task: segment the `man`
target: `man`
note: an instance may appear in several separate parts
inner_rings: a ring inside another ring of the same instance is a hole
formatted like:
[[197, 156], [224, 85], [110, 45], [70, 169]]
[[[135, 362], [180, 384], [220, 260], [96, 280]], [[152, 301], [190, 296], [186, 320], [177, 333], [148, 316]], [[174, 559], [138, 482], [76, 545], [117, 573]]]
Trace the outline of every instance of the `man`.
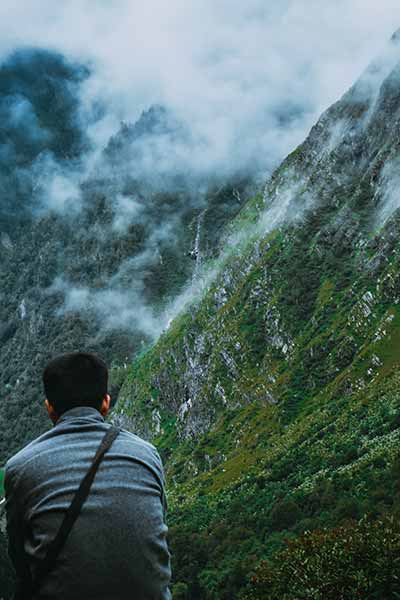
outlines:
[[[45, 574], [32, 597], [36, 599], [79, 600], [165, 600], [171, 597], [168, 587], [171, 575], [170, 558], [166, 538], [165, 512], [166, 508], [164, 475], [161, 460], [155, 447], [130, 432], [123, 430], [119, 432], [101, 460], [88, 495], [66, 540], [49, 572]], [[43, 566], [49, 544], [56, 536], [67, 510], [90, 466], [102, 440], [110, 427], [105, 421], [110, 405], [110, 397], [107, 392], [108, 374], [106, 365], [96, 356], [86, 353], [72, 353], [59, 356], [50, 362], [44, 371], [43, 380], [46, 395], [45, 406], [54, 427], [28, 445], [7, 462], [5, 476], [6, 511], [10, 555], [15, 567], [20, 587], [30, 577], [34, 582]]]

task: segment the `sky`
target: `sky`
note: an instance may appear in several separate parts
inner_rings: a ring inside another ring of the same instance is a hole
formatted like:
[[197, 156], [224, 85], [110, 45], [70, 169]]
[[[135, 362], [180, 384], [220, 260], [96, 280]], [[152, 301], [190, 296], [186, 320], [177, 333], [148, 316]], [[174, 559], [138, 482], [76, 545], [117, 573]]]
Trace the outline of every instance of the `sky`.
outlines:
[[[122, 121], [134, 122], [143, 111], [153, 104], [167, 105], [183, 122], [188, 123], [196, 143], [190, 159], [200, 168], [225, 170], [255, 164], [265, 176], [292, 149], [303, 139], [318, 115], [344, 92], [400, 25], [400, 6], [397, 0], [283, 0], [276, 2], [261, 0], [190, 0], [149, 0], [145, 3], [134, 0], [40, 0], [21, 2], [3, 0], [0, 5], [0, 60], [17, 47], [30, 46], [55, 49], [80, 62], [90, 62], [92, 73], [82, 92], [83, 105], [89, 109], [95, 99], [101, 99], [107, 106], [105, 117], [88, 132], [101, 148]], [[188, 160], [184, 151], [176, 154], [176, 161]]]

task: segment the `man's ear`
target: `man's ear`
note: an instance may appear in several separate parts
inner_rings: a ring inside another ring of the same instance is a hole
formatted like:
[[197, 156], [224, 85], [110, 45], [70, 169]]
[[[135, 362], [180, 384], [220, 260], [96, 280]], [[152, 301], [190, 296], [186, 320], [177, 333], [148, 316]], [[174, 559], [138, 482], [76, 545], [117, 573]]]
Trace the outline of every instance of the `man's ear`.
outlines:
[[45, 402], [45, 406], [47, 410], [49, 418], [50, 418], [53, 423], [54, 425], [58, 419], [58, 416], [54, 408], [48, 400], [46, 397]]
[[106, 417], [110, 409], [111, 398], [109, 394], [106, 394], [106, 395], [103, 400], [102, 403], [100, 410], [102, 416]]

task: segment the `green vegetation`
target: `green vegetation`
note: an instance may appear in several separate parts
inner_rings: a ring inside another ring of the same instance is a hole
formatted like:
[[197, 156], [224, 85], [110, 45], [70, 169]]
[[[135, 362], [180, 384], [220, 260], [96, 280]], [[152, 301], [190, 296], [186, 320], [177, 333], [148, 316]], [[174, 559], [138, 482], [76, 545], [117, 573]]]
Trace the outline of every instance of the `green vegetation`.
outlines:
[[352, 523], [333, 529], [305, 533], [296, 540], [287, 542], [285, 550], [276, 554], [272, 560], [261, 563], [251, 581], [252, 591], [244, 596], [245, 600], [296, 600], [300, 598], [312, 598], [318, 600], [364, 599], [377, 600], [400, 597], [400, 532], [399, 521], [387, 518], [374, 522], [364, 520], [357, 524]]
[[[394, 128], [383, 132], [372, 113], [367, 131], [359, 124], [360, 110], [349, 110], [349, 98], [333, 107], [299, 150], [291, 154], [270, 179], [263, 203], [258, 197], [244, 207], [230, 227], [237, 237], [243, 225], [247, 242], [229, 255], [201, 302], [179, 317], [152, 348], [128, 368], [117, 410], [135, 430], [151, 437], [163, 454], [169, 485], [169, 518], [175, 597], [196, 600], [227, 600], [233, 598], [284, 598], [283, 580], [308, 543], [319, 547], [315, 559], [322, 569], [334, 551], [332, 539], [338, 538], [338, 551], [354, 540], [348, 563], [338, 561], [338, 573], [329, 572], [334, 592], [345, 599], [352, 584], [359, 598], [380, 598], [391, 576], [380, 578], [380, 556], [366, 547], [369, 574], [361, 574], [356, 558], [366, 539], [379, 549], [391, 518], [393, 522], [393, 546], [397, 544], [400, 513], [400, 220], [396, 212], [382, 225], [379, 219], [379, 173], [386, 161], [374, 162], [377, 154], [387, 158], [388, 139], [392, 139], [392, 153], [398, 148]], [[343, 117], [354, 130], [350, 146], [344, 137], [332, 151], [326, 152], [327, 130]], [[322, 598], [316, 561], [310, 561], [309, 580], [314, 596], [299, 588], [297, 598]], [[277, 580], [269, 595], [262, 586], [275, 575]], [[284, 205], [281, 221], [275, 216]], [[283, 555], [288, 565], [279, 567]]]
[[[305, 531], [337, 526], [347, 520], [369, 515], [372, 520], [388, 514], [399, 515], [400, 483], [400, 386], [398, 340], [399, 308], [383, 283], [389, 278], [393, 287], [399, 279], [398, 251], [393, 251], [389, 272], [380, 274], [379, 282], [372, 287], [359, 266], [363, 256], [353, 258], [349, 286], [338, 285], [343, 271], [332, 272], [329, 280], [322, 276], [305, 318], [291, 316], [274, 334], [278, 348], [265, 341], [270, 332], [264, 327], [263, 314], [273, 318], [279, 297], [279, 317], [282, 322], [290, 307], [280, 285], [286, 286], [281, 265], [274, 270], [274, 261], [280, 262], [282, 254], [303, 252], [303, 275], [320, 268], [307, 261], [307, 239], [302, 249], [287, 235], [269, 236], [267, 251], [232, 292], [228, 301], [215, 313], [214, 295], [220, 284], [219, 280], [195, 312], [182, 316], [150, 352], [135, 363], [121, 393], [122, 408], [151, 422], [153, 411], [158, 410], [162, 428], [153, 438], [163, 454], [170, 483], [169, 518], [175, 580], [180, 595], [185, 588], [190, 599], [229, 599], [248, 590], [255, 563], [271, 558], [284, 547], [286, 539], [295, 539]], [[188, 401], [192, 376], [196, 376], [204, 420], [213, 424], [195, 437], [184, 435], [187, 420], [180, 418], [176, 398]], [[196, 375], [189, 371], [183, 353], [194, 358], [190, 351], [200, 334], [202, 341], [200, 351], [205, 358]], [[269, 279], [270, 291], [264, 289], [265, 262], [276, 276], [276, 285]], [[225, 403], [215, 393], [218, 383], [224, 389]], [[221, 351], [230, 352], [233, 363], [221, 359]], [[284, 342], [291, 348], [286, 354], [281, 350]], [[252, 298], [252, 290], [259, 288], [260, 293]], [[208, 368], [202, 381], [202, 368]], [[238, 341], [241, 352], [234, 352]]]
[[[234, 418], [214, 433], [219, 444], [224, 437], [228, 446], [231, 435], [240, 432], [240, 442], [226, 460], [213, 469], [205, 470], [189, 483], [173, 486], [170, 495], [170, 528], [176, 580], [190, 584], [190, 598], [235, 598], [240, 589], [246, 589], [251, 572], [259, 560], [270, 558], [283, 547], [286, 539], [292, 539], [308, 530], [335, 526], [349, 519], [357, 519], [366, 514], [373, 519], [389, 513], [400, 516], [400, 463], [398, 417], [400, 411], [399, 382], [398, 374], [381, 389], [379, 401], [375, 402], [376, 388], [366, 397], [359, 395], [358, 399], [332, 402], [284, 427], [273, 421], [278, 410], [260, 406], [244, 409]], [[201, 443], [190, 454], [193, 459], [214, 447], [209, 435], [206, 446]], [[195, 553], [188, 563], [187, 547]]]

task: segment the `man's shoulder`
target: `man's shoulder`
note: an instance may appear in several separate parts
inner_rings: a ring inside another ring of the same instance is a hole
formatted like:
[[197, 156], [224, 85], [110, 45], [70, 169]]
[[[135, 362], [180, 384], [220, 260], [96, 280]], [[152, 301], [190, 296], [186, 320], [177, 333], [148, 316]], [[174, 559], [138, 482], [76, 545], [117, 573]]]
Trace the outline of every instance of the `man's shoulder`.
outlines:
[[120, 434], [120, 439], [121, 443], [128, 453], [133, 455], [136, 458], [148, 462], [158, 470], [162, 469], [162, 463], [158, 451], [154, 445], [135, 434], [125, 429], [121, 429]]
[[141, 437], [134, 433], [126, 429], [120, 428], [120, 436], [128, 442], [134, 444], [148, 452], [157, 452], [156, 447], [150, 442]]
[[[5, 468], [5, 475], [9, 482], [12, 480], [16, 483], [23, 473], [25, 478], [29, 473], [33, 477], [46, 468], [48, 461], [55, 462], [57, 456], [61, 451], [60, 436], [64, 436], [64, 444], [69, 432], [68, 427], [56, 427], [42, 434], [24, 447], [7, 461]], [[114, 442], [113, 447], [117, 446], [124, 455], [142, 463], [151, 468], [162, 478], [163, 476], [163, 468], [160, 456], [154, 445], [135, 434], [125, 429], [121, 429], [117, 444]], [[74, 435], [80, 435], [79, 429], [74, 429]], [[82, 442], [88, 434], [82, 434]], [[104, 428], [106, 424], [102, 424]]]
[[47, 431], [42, 434], [30, 442], [21, 449], [7, 460], [5, 468], [9, 470], [13, 469], [25, 464], [30, 458], [34, 457], [37, 451], [37, 446], [44, 441], [49, 437], [50, 431]]
[[49, 430], [39, 436], [29, 443], [7, 460], [5, 467], [5, 474], [6, 484], [9, 484], [11, 479], [16, 483], [23, 471], [27, 470], [38, 453], [38, 446], [49, 437]]

